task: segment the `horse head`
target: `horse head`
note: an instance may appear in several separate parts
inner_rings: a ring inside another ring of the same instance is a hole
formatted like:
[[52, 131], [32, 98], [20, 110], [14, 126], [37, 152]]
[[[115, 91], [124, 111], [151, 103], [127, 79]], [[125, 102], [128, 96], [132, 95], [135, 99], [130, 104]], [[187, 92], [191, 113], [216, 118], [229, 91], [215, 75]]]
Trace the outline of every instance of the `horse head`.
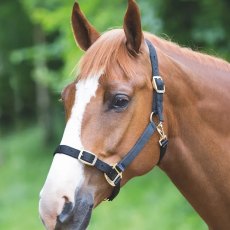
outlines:
[[[78, 2], [74, 4], [72, 14], [72, 26], [76, 43], [86, 52], [80, 62], [77, 79], [67, 86], [62, 93], [62, 99], [65, 109], [67, 122], [61, 142], [61, 148], [57, 150], [45, 183], [40, 195], [39, 209], [41, 218], [47, 229], [85, 229], [89, 222], [92, 209], [112, 195], [117, 184], [116, 180], [119, 180], [119, 187], [123, 185], [132, 178], [147, 173], [156, 165], [159, 159], [159, 139], [158, 135], [151, 136], [151, 141], [147, 141], [134, 160], [130, 163], [125, 171], [121, 168], [116, 168], [116, 164], [121, 161], [130, 150], [135, 145], [149, 123], [149, 118], [152, 111], [153, 94], [152, 75], [152, 68], [149, 56], [149, 50], [142, 31], [140, 13], [136, 4], [133, 0], [129, 0], [127, 11], [124, 18], [123, 29], [115, 29], [99, 34], [88, 21], [79, 8]], [[112, 180], [105, 170], [113, 169], [116, 175]]]

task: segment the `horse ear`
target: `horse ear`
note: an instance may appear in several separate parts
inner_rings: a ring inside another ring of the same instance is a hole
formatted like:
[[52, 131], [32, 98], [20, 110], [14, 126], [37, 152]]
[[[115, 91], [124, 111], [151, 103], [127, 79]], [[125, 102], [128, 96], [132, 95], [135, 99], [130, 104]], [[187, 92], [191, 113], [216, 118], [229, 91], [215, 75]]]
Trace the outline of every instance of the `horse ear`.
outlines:
[[125, 15], [124, 20], [123, 26], [127, 41], [127, 47], [132, 54], [138, 54], [141, 44], [143, 37], [141, 25], [141, 18], [139, 9], [135, 1], [133, 0], [128, 0], [128, 7]]
[[80, 47], [82, 49], [86, 51], [100, 36], [100, 35], [88, 21], [84, 15], [81, 11], [78, 3], [76, 2], [75, 2], [73, 7], [72, 14], [72, 27], [74, 35], [76, 41]]

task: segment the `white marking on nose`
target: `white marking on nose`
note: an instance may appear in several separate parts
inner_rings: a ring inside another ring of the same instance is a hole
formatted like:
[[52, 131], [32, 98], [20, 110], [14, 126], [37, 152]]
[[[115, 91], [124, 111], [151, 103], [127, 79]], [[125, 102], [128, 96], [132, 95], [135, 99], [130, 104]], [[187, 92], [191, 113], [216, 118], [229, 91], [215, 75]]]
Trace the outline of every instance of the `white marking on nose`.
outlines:
[[92, 97], [96, 95], [96, 91], [98, 87], [98, 82], [100, 75], [95, 76], [91, 78], [87, 78], [86, 80], [79, 81], [76, 87], [75, 104], [74, 104], [72, 109], [71, 116], [67, 123], [64, 134], [62, 139], [61, 144], [71, 146], [71, 147], [80, 149], [83, 148], [80, 136], [81, 134], [81, 128], [83, 117], [85, 110], [86, 107]]
[[[82, 184], [84, 180], [84, 172], [82, 163], [72, 157], [61, 154], [56, 154], [54, 158], [49, 172], [41, 193], [41, 197], [39, 205], [39, 212], [45, 223], [46, 221], [44, 217], [47, 217], [47, 213], [54, 218], [55, 215], [55, 222], [56, 220], [56, 216], [60, 214], [65, 203], [67, 198], [68, 201], [74, 203], [75, 190], [79, 188]], [[91, 98], [95, 96], [98, 86], [99, 79], [102, 73], [100, 72], [93, 76], [86, 79], [80, 80], [76, 85], [75, 101], [73, 106], [69, 120], [67, 122], [61, 143], [61, 145], [67, 145], [71, 147], [79, 149], [83, 149], [81, 138], [81, 132], [82, 122], [85, 110], [88, 103], [90, 102]]]

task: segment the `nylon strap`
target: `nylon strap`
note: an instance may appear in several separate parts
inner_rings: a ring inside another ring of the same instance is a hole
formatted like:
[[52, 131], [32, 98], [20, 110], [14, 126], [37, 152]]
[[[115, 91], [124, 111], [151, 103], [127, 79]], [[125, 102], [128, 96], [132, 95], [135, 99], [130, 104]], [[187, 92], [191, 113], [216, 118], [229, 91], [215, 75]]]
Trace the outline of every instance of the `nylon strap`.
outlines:
[[156, 127], [154, 123], [149, 123], [148, 125], [141, 136], [133, 147], [125, 156], [117, 165], [121, 168], [123, 172], [127, 167], [137, 156], [151, 137], [156, 130]]
[[150, 41], [146, 39], [145, 40], [145, 41], [148, 47], [149, 51], [150, 58], [152, 69], [152, 76], [159, 76], [158, 60], [155, 48], [154, 47]]
[[[88, 151], [75, 149], [69, 146], [63, 145], [59, 145], [56, 150], [54, 154], [58, 153], [67, 155], [79, 160], [83, 163], [87, 165], [95, 167], [99, 170], [104, 173], [107, 181], [114, 187], [112, 192], [108, 199], [110, 202], [116, 197], [120, 190], [120, 182], [122, 178], [122, 173], [133, 161], [141, 151], [149, 140], [157, 128], [152, 118], [149, 123], [136, 143], [131, 150], [127, 153], [123, 159], [114, 166], [112, 166], [103, 161], [98, 159], [96, 155]], [[154, 115], [158, 116], [159, 121], [163, 123], [163, 99], [164, 83], [162, 79], [159, 75], [158, 62], [156, 50], [149, 40], [145, 40], [147, 45], [149, 49], [150, 59], [152, 67], [152, 74], [155, 87], [153, 98], [152, 111]], [[168, 143], [168, 139], [166, 138], [160, 142], [160, 154], [159, 163], [163, 157], [166, 151]]]
[[[152, 108], [153, 113], [159, 116], [159, 120], [161, 121], [165, 120], [163, 118], [163, 93], [154, 92], [154, 96]], [[152, 67], [152, 76], [159, 76], [159, 71], [157, 54], [155, 49], [151, 42], [149, 40], [145, 40], [147, 45], [149, 49], [150, 59]], [[155, 79], [158, 89], [163, 90], [164, 88], [164, 82], [159, 78], [160, 79]]]

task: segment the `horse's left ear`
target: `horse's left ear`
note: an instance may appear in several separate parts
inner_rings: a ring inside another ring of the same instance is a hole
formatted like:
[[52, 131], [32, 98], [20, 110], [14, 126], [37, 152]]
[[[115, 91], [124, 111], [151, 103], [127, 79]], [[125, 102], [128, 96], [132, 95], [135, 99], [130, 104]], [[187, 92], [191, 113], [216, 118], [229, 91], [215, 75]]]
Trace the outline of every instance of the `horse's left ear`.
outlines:
[[75, 39], [78, 44], [80, 47], [82, 49], [86, 51], [100, 36], [100, 35], [96, 30], [89, 22], [81, 11], [78, 3], [76, 2], [75, 2], [73, 7], [72, 14], [72, 27], [74, 34]]
[[123, 26], [127, 41], [127, 47], [132, 54], [138, 54], [140, 49], [141, 44], [143, 37], [142, 29], [141, 24], [141, 18], [139, 9], [135, 1], [133, 0], [128, 0], [128, 7], [125, 15], [124, 20]]

